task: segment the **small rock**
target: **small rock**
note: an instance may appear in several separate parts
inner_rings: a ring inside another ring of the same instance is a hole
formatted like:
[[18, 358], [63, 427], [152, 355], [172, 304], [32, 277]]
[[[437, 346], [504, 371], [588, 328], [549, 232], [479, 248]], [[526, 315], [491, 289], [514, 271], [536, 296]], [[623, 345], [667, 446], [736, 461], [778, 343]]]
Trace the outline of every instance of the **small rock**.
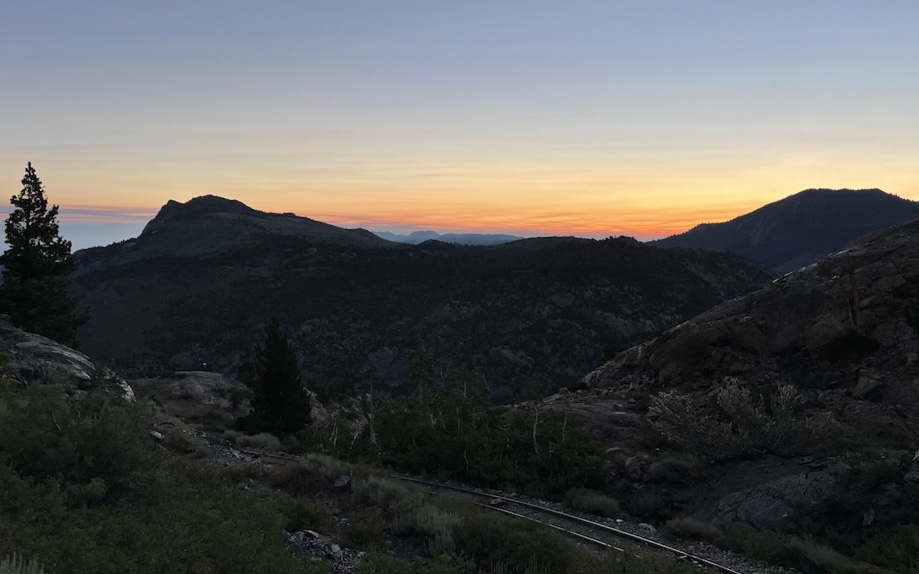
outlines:
[[334, 488], [346, 490], [350, 488], [351, 481], [351, 477], [347, 475], [340, 475], [336, 480], [334, 484]]
[[883, 387], [883, 383], [874, 377], [866, 376], [860, 377], [857, 385], [852, 391], [853, 398], [860, 399], [869, 398], [869, 395], [877, 396], [880, 393], [876, 392]]
[[155, 430], [154, 430], [150, 432], [150, 436], [158, 441], [163, 441], [165, 436], [161, 433]]

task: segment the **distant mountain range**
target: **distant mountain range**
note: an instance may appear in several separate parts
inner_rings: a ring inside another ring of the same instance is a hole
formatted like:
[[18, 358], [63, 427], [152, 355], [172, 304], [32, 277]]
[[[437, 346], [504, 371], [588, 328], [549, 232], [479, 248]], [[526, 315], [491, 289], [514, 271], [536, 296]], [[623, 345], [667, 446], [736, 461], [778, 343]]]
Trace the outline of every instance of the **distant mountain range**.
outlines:
[[878, 189], [852, 190], [808, 189], [726, 222], [701, 224], [686, 232], [650, 243], [662, 247], [679, 247], [735, 253], [758, 262], [781, 274], [803, 267], [841, 249], [859, 237], [873, 231], [919, 219], [919, 202], [906, 200]]
[[505, 234], [448, 233], [440, 234], [434, 231], [428, 230], [424, 231], [416, 231], [405, 235], [382, 231], [373, 231], [380, 237], [395, 242], [413, 244], [419, 244], [425, 241], [434, 240], [455, 244], [472, 245], [495, 245], [523, 239], [522, 237]]
[[766, 285], [772, 276], [765, 268], [734, 255], [659, 249], [628, 239], [536, 238], [489, 246], [452, 245], [434, 240], [414, 246], [387, 241], [364, 230], [349, 230], [289, 214], [265, 214], [236, 201], [206, 195], [183, 203], [169, 201], [136, 239], [77, 252], [78, 270], [72, 277], [71, 290], [91, 319], [80, 332], [83, 351], [128, 374], [197, 369], [233, 372], [242, 347], [261, 338], [261, 326], [276, 316], [289, 332], [299, 352], [304, 378], [311, 385], [344, 386], [360, 384], [365, 366], [373, 365], [386, 384], [396, 387], [406, 382], [405, 360], [409, 351], [425, 348], [443, 364], [482, 370], [496, 398], [506, 400], [528, 389], [553, 390], [570, 383], [598, 364], [610, 348], [637, 343], [718, 303]]

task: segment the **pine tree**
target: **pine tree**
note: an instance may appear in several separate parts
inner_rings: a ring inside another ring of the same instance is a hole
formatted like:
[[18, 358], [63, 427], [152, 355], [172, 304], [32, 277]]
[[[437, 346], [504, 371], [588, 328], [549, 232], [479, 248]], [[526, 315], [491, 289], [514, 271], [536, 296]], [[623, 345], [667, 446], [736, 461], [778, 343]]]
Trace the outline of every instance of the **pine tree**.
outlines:
[[310, 401], [309, 394], [302, 384], [295, 350], [275, 318], [265, 330], [265, 345], [255, 345], [246, 351], [240, 371], [240, 376], [253, 392], [252, 405], [253, 411], [239, 422], [239, 427], [248, 432], [268, 432], [278, 435], [290, 434], [303, 428], [309, 420]]
[[75, 304], [68, 294], [64, 278], [76, 268], [71, 249], [71, 242], [60, 237], [57, 219], [59, 205], [54, 205], [49, 209], [43, 185], [29, 161], [22, 183], [22, 190], [10, 200], [14, 208], [5, 223], [7, 249], [0, 257], [0, 262], [3, 266], [3, 282], [0, 288], [0, 309], [9, 315], [14, 323], [26, 330], [40, 334], [72, 346], [76, 345], [76, 330], [86, 319], [75, 315]]

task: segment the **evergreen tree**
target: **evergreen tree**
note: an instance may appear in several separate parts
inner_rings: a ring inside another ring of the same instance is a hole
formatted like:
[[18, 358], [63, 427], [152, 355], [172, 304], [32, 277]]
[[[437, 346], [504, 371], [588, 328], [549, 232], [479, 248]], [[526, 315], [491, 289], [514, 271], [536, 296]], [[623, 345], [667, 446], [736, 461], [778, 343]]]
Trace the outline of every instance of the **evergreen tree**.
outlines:
[[59, 205], [54, 205], [49, 209], [42, 183], [29, 161], [22, 183], [22, 190], [10, 200], [14, 208], [5, 223], [7, 249], [0, 257], [0, 262], [3, 266], [3, 282], [0, 288], [0, 309], [9, 315], [14, 323], [26, 330], [40, 334], [72, 346], [76, 346], [76, 330], [86, 319], [75, 315], [75, 304], [68, 294], [64, 278], [76, 268], [71, 249], [71, 242], [60, 237], [57, 219]]
[[268, 432], [279, 435], [290, 434], [303, 428], [309, 420], [310, 399], [308, 393], [302, 384], [295, 350], [281, 329], [278, 320], [274, 319], [266, 329], [264, 345], [255, 345], [246, 350], [240, 373], [241, 378], [253, 392], [252, 412], [239, 422], [239, 427], [248, 432]]

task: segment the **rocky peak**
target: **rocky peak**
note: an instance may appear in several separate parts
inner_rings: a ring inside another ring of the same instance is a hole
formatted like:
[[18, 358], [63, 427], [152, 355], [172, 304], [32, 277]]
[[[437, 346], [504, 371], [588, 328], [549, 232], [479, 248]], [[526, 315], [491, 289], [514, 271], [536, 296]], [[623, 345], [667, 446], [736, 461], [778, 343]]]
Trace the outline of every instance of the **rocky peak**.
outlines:
[[185, 203], [180, 202], [170, 199], [160, 210], [153, 220], [146, 225], [141, 235], [152, 233], [169, 222], [214, 213], [224, 213], [242, 215], [256, 215], [260, 213], [237, 200], [228, 199], [213, 195], [204, 195], [192, 199]]
[[766, 265], [780, 274], [806, 266], [842, 248], [857, 238], [874, 231], [908, 222], [919, 217], [919, 202], [907, 200], [878, 189], [808, 189], [726, 222], [700, 225], [686, 232], [654, 242], [658, 246], [714, 250], [735, 253]]

